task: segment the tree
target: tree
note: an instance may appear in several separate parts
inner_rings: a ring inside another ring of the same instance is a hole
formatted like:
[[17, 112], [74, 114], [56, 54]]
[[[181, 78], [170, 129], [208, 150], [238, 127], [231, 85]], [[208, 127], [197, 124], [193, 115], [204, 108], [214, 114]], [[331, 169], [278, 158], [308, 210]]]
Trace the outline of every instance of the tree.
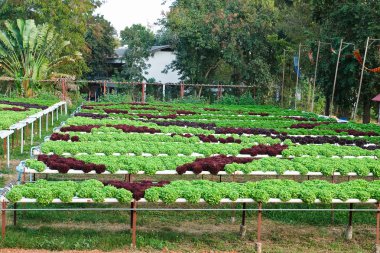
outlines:
[[151, 47], [153, 46], [155, 38], [153, 32], [147, 28], [139, 24], [135, 24], [130, 27], [126, 27], [121, 33], [122, 43], [128, 47], [124, 55], [125, 63], [123, 67], [122, 74], [126, 80], [136, 81], [140, 81], [144, 80], [144, 71], [149, 67], [146, 61], [150, 57]]
[[[380, 34], [380, 24], [376, 21], [380, 20], [380, 2], [375, 0], [367, 1], [350, 0], [344, 1], [339, 1], [326, 0], [322, 1], [312, 1], [314, 19], [321, 26], [321, 38], [326, 41], [331, 41], [333, 38], [333, 47], [337, 48], [337, 42], [342, 38], [347, 42], [352, 43], [364, 54], [365, 41], [367, 37], [378, 38]], [[334, 98], [334, 108], [337, 113], [343, 112], [347, 116], [352, 109], [356, 100], [359, 82], [361, 67], [352, 55], [354, 45], [345, 49], [340, 66], [337, 88]], [[366, 123], [370, 122], [371, 98], [377, 94], [380, 90], [379, 84], [380, 80], [380, 75], [375, 73], [371, 73], [365, 72], [360, 100], [362, 104], [363, 122]], [[330, 60], [322, 63], [319, 75], [325, 77], [319, 81], [319, 85], [325, 90], [326, 98], [331, 99], [333, 74], [335, 70], [336, 56], [332, 56]], [[369, 51], [367, 65], [376, 67], [380, 65], [380, 54], [372, 47]], [[326, 103], [328, 108], [330, 103]]]
[[34, 20], [23, 20], [19, 19], [12, 23], [7, 21], [3, 24], [6, 28], [0, 32], [0, 67], [4, 70], [6, 74], [18, 80], [21, 79], [21, 83], [17, 81], [16, 83], [21, 94], [28, 97], [32, 96], [34, 91], [38, 88], [38, 80], [45, 79], [52, 71], [56, 70], [65, 63], [72, 62], [81, 58], [79, 52], [72, 56], [66, 55], [63, 56], [64, 49], [71, 43], [68, 41], [64, 41], [51, 25], [45, 24], [36, 26]]
[[90, 72], [86, 74], [88, 79], [101, 78], [106, 76], [111, 70], [107, 62], [107, 58], [114, 54], [114, 50], [116, 46], [116, 31], [113, 27], [109, 21], [105, 20], [103, 16], [98, 15], [91, 18], [88, 23], [88, 27], [85, 38], [88, 49], [88, 53], [85, 53], [84, 57], [89, 68], [90, 68]]
[[[69, 55], [78, 51], [84, 53], [87, 49], [85, 38], [85, 34], [87, 30], [87, 24], [96, 8], [100, 6], [103, 0], [51, 0], [47, 1], [35, 0], [6, 0], [0, 11], [0, 20], [14, 20], [18, 18], [23, 19], [34, 19], [37, 24], [47, 23], [55, 27], [56, 30], [61, 34], [63, 38], [70, 38], [71, 46], [66, 48], [65, 49], [65, 53]], [[72, 64], [62, 66], [62, 72], [68, 73], [72, 75], [80, 76], [89, 70], [84, 59], [81, 59]]]
[[[240, 84], [252, 85], [254, 93], [259, 90], [261, 98], [270, 97], [269, 93], [276, 80], [276, 69], [271, 67], [277, 64], [277, 59], [274, 45], [278, 39], [274, 26], [277, 19], [277, 10], [273, 1], [248, 0], [228, 1], [177, 0], [173, 4], [171, 9], [162, 23], [171, 33], [175, 39], [174, 46], [177, 53], [177, 59], [170, 67], [179, 71], [183, 79], [196, 83], [225, 83], [230, 82]], [[224, 69], [230, 75], [220, 80], [220, 69]]]

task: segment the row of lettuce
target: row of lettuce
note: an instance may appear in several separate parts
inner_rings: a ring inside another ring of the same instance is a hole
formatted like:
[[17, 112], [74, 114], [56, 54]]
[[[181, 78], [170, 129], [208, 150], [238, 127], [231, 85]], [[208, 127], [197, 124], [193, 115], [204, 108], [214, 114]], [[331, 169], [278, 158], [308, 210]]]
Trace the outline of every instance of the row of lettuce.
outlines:
[[[285, 133], [277, 133], [276, 130], [265, 129], [247, 128], [252, 134], [248, 135], [235, 133], [215, 134], [214, 123], [210, 122], [170, 125], [166, 125], [172, 122], [169, 118], [156, 123], [139, 120], [123, 119], [119, 118], [117, 113], [111, 113], [110, 117], [99, 119], [77, 116], [69, 119], [59, 132], [53, 134], [48, 141], [42, 144], [41, 149], [42, 154], [38, 156], [36, 160], [27, 160], [27, 167], [38, 172], [43, 172], [47, 169], [54, 170], [60, 173], [66, 173], [78, 171], [86, 173], [105, 173], [143, 174], [153, 175], [163, 171], [174, 171], [178, 174], [192, 173], [197, 174], [204, 172], [217, 175], [223, 172], [227, 174], [254, 174], [254, 172], [275, 172], [280, 175], [290, 171], [297, 172], [302, 175], [315, 172], [327, 175], [355, 173], [360, 176], [379, 175], [380, 163], [378, 159], [380, 155], [379, 137], [375, 136], [354, 137], [350, 136], [291, 136]], [[209, 109], [203, 112], [220, 113], [230, 113], [234, 110], [248, 112], [253, 114], [255, 110], [263, 115], [263, 108], [281, 118], [281, 110], [277, 108], [251, 106], [251, 108], [242, 107], [224, 108], [203, 108], [183, 105], [175, 108], [183, 111], [191, 109], [198, 113], [202, 110]], [[129, 104], [91, 104], [83, 107], [88, 111], [113, 110], [147, 109], [154, 110], [153, 105]], [[299, 117], [314, 116], [309, 113], [285, 111], [286, 113], [293, 112]], [[170, 108], [166, 105], [156, 105], [157, 115], [163, 110]], [[348, 124], [336, 123], [341, 128], [347, 128]], [[322, 125], [332, 125], [331, 119], [321, 123], [330, 123]], [[226, 129], [236, 130], [238, 128], [228, 127]], [[270, 116], [260, 116], [257, 118], [265, 118]], [[295, 116], [285, 116], [290, 119]], [[261, 130], [266, 131], [263, 135]]]
[[[358, 176], [380, 176], [380, 128], [374, 125], [363, 125], [352, 123], [343, 124], [314, 114], [281, 109], [273, 107], [247, 106], [223, 106], [148, 104], [125, 103], [121, 104], [109, 104], [89, 103], [82, 107], [82, 111], [74, 117], [68, 119], [64, 126], [41, 145], [40, 153], [37, 157], [26, 161], [26, 167], [37, 172], [57, 171], [59, 173], [81, 173], [102, 174], [106, 173], [133, 174], [197, 174], [228, 175], [239, 174], [254, 175], [259, 173], [274, 172], [278, 175], [295, 172], [302, 176], [317, 173], [327, 176], [339, 174], [346, 175], [353, 173]], [[224, 200], [235, 201], [239, 199], [249, 199], [259, 202], [267, 202], [271, 199], [280, 199], [283, 203], [295, 198], [309, 204], [319, 201], [323, 203], [330, 203], [334, 200], [358, 199], [363, 202], [380, 199], [379, 181], [355, 180], [338, 184], [334, 184], [320, 180], [311, 180], [300, 183], [292, 180], [269, 179], [255, 182], [237, 183], [232, 182], [220, 183], [204, 180], [161, 182], [156, 183], [148, 181], [130, 183], [119, 181], [98, 181], [93, 179], [80, 182], [65, 181], [57, 182], [50, 182], [43, 180], [13, 187], [5, 197], [13, 202], [21, 201], [25, 198], [33, 199], [42, 204], [48, 204], [58, 199], [67, 204], [76, 199], [91, 199], [95, 202], [103, 202], [113, 198], [122, 203], [128, 203], [135, 200], [140, 200], [170, 204], [184, 198], [189, 203], [205, 202], [211, 204], [217, 204]]]
[[95, 202], [105, 202], [107, 198], [115, 199], [121, 203], [129, 203], [134, 200], [140, 200], [143, 198], [149, 202], [157, 202], [161, 201], [166, 204], [170, 204], [174, 203], [180, 199], [184, 199], [188, 202], [193, 204], [201, 202], [203, 200], [207, 203], [213, 205], [221, 203], [223, 199], [234, 201], [241, 199], [251, 199], [257, 202], [265, 203], [273, 199], [279, 199], [283, 202], [287, 202], [293, 199], [299, 199], [308, 204], [315, 203], [317, 200], [326, 204], [331, 203], [335, 200], [346, 201], [350, 199], [357, 199], [362, 202], [366, 202], [371, 199], [376, 201], [380, 200], [380, 181], [373, 181], [357, 180], [335, 184], [320, 180], [305, 181], [301, 183], [291, 180], [281, 180], [277, 179], [257, 181], [259, 182], [236, 183], [232, 182], [220, 183], [204, 180], [161, 182], [157, 183], [149, 182], [145, 181], [140, 183], [130, 183], [114, 181], [102, 182], [93, 179], [80, 182], [68, 181], [53, 182], [55, 181], [38, 180], [34, 183], [30, 183], [15, 186], [6, 194], [6, 198], [12, 202], [22, 202], [23, 198], [32, 199], [36, 199], [37, 203], [43, 204], [47, 205], [58, 199], [64, 203], [68, 203], [72, 202], [74, 198], [91, 199]]
[[19, 98], [0, 98], [0, 131], [9, 129], [9, 127], [25, 119], [30, 116], [39, 112], [58, 102], [59, 100], [34, 99], [32, 98], [25, 99]]

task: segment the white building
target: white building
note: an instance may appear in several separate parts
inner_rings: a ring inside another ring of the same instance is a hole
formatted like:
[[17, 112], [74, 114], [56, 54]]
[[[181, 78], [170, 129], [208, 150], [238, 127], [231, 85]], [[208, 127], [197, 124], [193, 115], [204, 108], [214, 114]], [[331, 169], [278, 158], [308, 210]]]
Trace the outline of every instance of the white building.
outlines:
[[[168, 73], [161, 72], [166, 68], [166, 66], [172, 63], [176, 58], [174, 51], [170, 45], [164, 45], [162, 46], [153, 46], [151, 49], [151, 55], [148, 59], [146, 63], [151, 66], [145, 71], [149, 74], [143, 74], [146, 79], [154, 78], [156, 82], [165, 83], [176, 83], [180, 82], [180, 76], [178, 71], [168, 70]], [[123, 58], [128, 47], [120, 47], [115, 50], [115, 54], [114, 58], [110, 59], [110, 63], [117, 67], [121, 67], [125, 62]]]

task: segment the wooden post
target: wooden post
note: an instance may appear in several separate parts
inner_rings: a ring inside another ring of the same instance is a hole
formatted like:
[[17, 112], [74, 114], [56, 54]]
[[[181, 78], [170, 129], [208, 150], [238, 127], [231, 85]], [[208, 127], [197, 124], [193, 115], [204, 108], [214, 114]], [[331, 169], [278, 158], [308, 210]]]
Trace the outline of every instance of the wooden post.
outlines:
[[240, 227], [240, 234], [241, 238], [244, 238], [246, 234], [246, 203], [243, 203], [242, 218], [242, 223]]
[[[334, 205], [335, 204], [331, 203], [331, 210], [332, 208], [331, 213], [331, 225], [334, 225], [335, 214], [334, 211]], [[332, 183], [335, 184], [335, 177], [333, 173], [332, 178]]]
[[103, 81], [103, 95], [106, 95], [106, 81]]
[[257, 230], [257, 234], [256, 251], [258, 253], [262, 253], [261, 233], [262, 223], [262, 204], [260, 201], [258, 204], [258, 213]]
[[314, 112], [314, 105], [315, 95], [315, 91], [317, 75], [318, 65], [319, 61], [320, 47], [321, 43], [322, 42], [318, 41], [318, 46], [316, 60], [315, 68], [314, 73], [313, 85], [311, 101], [311, 112]]
[[145, 85], [147, 85], [143, 82], [141, 83], [142, 87], [141, 102], [144, 103], [145, 103]]
[[221, 99], [222, 95], [222, 89], [221, 85], [218, 85], [217, 98], [218, 100]]
[[3, 241], [5, 239], [6, 227], [6, 203], [4, 200], [2, 203], [2, 209], [1, 213], [2, 219], [2, 237]]
[[353, 230], [352, 223], [353, 213], [352, 208], [353, 210], [353, 204], [352, 203], [350, 204], [349, 205], [350, 212], [349, 210], [348, 224], [345, 235], [346, 240], [351, 240], [353, 236]]
[[361, 90], [363, 79], [364, 72], [366, 60], [370, 38], [368, 36], [366, 43], [365, 53], [364, 56], [362, 65], [360, 81], [359, 86], [357, 98], [353, 115], [352, 119], [354, 120], [356, 116], [357, 112], [357, 110], [360, 98]]
[[343, 39], [341, 39], [340, 44], [338, 55], [338, 57], [336, 67], [334, 79], [332, 95], [331, 99], [331, 103], [330, 107], [329, 116], [331, 115], [333, 111], [334, 101], [335, 92], [337, 77], [339, 66], [339, 65], [341, 54], [343, 42]]
[[134, 200], [132, 203], [132, 209], [133, 207], [132, 214], [132, 244], [132, 248], [136, 248], [136, 234], [137, 218], [137, 212], [136, 210], [137, 206], [137, 202]]
[[182, 100], [184, 97], [184, 85], [185, 84], [181, 83], [180, 88], [180, 96]]

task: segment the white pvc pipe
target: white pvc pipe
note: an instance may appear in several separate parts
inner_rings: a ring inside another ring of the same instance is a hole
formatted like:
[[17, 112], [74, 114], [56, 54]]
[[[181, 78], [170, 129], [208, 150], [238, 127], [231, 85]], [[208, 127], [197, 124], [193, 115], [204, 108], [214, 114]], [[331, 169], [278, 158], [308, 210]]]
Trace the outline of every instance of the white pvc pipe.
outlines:
[[42, 138], [42, 114], [39, 119], [39, 138]]
[[[332, 199], [331, 203], [342, 204], [356, 203], [359, 204], [376, 204], [378, 200], [374, 199], [369, 199], [366, 201], [362, 201], [358, 199], [349, 199], [345, 201], [338, 199]], [[219, 203], [257, 203], [256, 201], [250, 198], [241, 198], [234, 201], [227, 198], [223, 198]], [[277, 198], [271, 198], [265, 203], [305, 203], [300, 199], [291, 199], [288, 201], [283, 201]], [[94, 199], [88, 198], [82, 198], [74, 197], [70, 203], [95, 203]], [[16, 203], [37, 203], [36, 199], [23, 198]], [[119, 203], [119, 201], [115, 198], [105, 198], [103, 203]], [[174, 203], [187, 203], [187, 200], [183, 198], [178, 198]], [[148, 202], [144, 197], [136, 202], [141, 203], [146, 203]], [[52, 203], [64, 203], [59, 199], [53, 199]], [[316, 204], [322, 204], [321, 200], [317, 199], [313, 202]], [[198, 203], [205, 203], [206, 201], [201, 198]], [[157, 203], [162, 203], [162, 200], [158, 200]], [[9, 201], [4, 198], [4, 201]]]
[[24, 135], [23, 126], [21, 129], [21, 154], [23, 154], [24, 148]]
[[31, 145], [33, 145], [34, 133], [34, 122], [32, 122], [31, 125]]

